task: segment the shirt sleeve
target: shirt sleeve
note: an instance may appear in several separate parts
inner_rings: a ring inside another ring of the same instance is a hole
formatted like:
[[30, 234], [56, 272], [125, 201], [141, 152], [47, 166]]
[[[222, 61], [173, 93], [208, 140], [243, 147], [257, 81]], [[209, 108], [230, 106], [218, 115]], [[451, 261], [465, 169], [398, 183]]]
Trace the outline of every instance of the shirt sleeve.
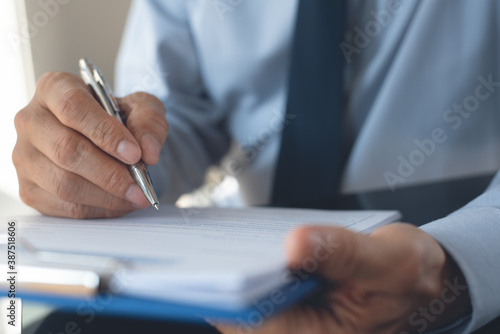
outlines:
[[422, 226], [423, 230], [439, 242], [454, 259], [462, 271], [467, 281], [473, 310], [471, 319], [463, 333], [469, 333], [479, 328], [500, 315], [500, 290], [498, 286], [498, 278], [500, 274], [500, 244], [499, 240], [500, 232], [500, 171], [485, 192], [477, 198], [459, 210], [444, 218]]
[[204, 86], [196, 49], [189, 26], [189, 19], [183, 0], [139, 0], [133, 2], [131, 8], [116, 66], [116, 91], [120, 97], [134, 92], [143, 91], [154, 95], [164, 102], [167, 110], [167, 120], [169, 124], [169, 135], [162, 149], [160, 160], [157, 165], [149, 167], [157, 191], [163, 202], [173, 202], [182, 194], [190, 191], [201, 185], [207, 168], [219, 160], [229, 148], [229, 140], [224, 122], [225, 114], [216, 108]]

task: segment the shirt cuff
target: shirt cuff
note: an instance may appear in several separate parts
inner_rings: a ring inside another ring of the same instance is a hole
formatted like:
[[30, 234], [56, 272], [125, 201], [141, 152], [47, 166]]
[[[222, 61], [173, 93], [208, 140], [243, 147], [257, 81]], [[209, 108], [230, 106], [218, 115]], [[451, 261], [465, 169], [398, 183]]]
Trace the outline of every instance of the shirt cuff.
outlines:
[[471, 314], [466, 314], [468, 315], [463, 316], [457, 320], [450, 324], [444, 327], [424, 332], [423, 334], [459, 334], [464, 333], [464, 332], [468, 326], [471, 321]]

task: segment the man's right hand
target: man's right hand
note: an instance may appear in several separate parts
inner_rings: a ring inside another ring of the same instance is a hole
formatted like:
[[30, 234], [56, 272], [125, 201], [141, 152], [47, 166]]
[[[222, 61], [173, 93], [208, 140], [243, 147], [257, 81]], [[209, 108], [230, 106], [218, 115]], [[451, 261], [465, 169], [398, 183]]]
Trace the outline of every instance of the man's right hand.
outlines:
[[121, 109], [126, 113], [127, 127], [123, 126], [119, 121], [105, 112], [94, 98], [82, 80], [75, 76], [64, 73], [47, 73], [38, 82], [35, 95], [30, 103], [15, 116], [15, 124], [18, 137], [12, 158], [18, 174], [21, 200], [45, 215], [79, 218], [114, 217], [122, 215], [135, 209], [147, 208], [149, 203], [131, 176], [125, 164], [134, 164], [142, 158], [146, 164], [153, 165], [158, 162], [161, 148], [168, 134], [168, 127], [165, 116], [165, 109], [161, 101], [147, 93], [136, 93], [119, 100]]

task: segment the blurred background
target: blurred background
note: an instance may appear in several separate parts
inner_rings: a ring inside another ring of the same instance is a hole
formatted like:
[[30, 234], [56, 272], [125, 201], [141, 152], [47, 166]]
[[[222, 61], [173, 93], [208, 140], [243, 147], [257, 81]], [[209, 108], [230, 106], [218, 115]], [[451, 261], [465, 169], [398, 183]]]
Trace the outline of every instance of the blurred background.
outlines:
[[[121, 40], [131, 0], [4, 0], [0, 16], [0, 63], [3, 67], [0, 83], [0, 99], [2, 103], [2, 111], [0, 115], [0, 160], [0, 216], [8, 216], [34, 212], [19, 200], [17, 176], [10, 157], [16, 141], [16, 134], [13, 121], [16, 113], [28, 103], [33, 96], [37, 79], [47, 71], [60, 71], [78, 74], [78, 60], [83, 57], [89, 57], [101, 68], [112, 85], [114, 77], [114, 65]], [[196, 191], [181, 197], [177, 203], [178, 206], [243, 206], [243, 201], [239, 195], [238, 182], [214, 166], [207, 174], [205, 185]]]
[[[12, 151], [16, 142], [16, 134], [13, 121], [16, 113], [30, 101], [34, 93], [36, 80], [46, 71], [62, 71], [78, 74], [78, 58], [89, 57], [100, 66], [113, 85], [114, 64], [131, 0], [3, 0], [0, 12], [0, 63], [2, 67], [0, 83], [0, 100], [2, 104], [0, 115], [0, 216], [14, 216], [36, 212], [21, 202], [19, 198], [17, 176], [11, 160]], [[45, 316], [51, 311], [51, 307], [31, 303], [23, 306], [23, 324], [28, 325]], [[3, 321], [0, 325], [0, 333], [6, 333], [7, 329], [2, 327]]]
[[0, 160], [0, 216], [32, 212], [19, 201], [17, 177], [11, 159], [12, 151], [16, 141], [16, 134], [13, 123], [16, 112], [26, 105], [33, 95], [36, 81], [46, 71], [62, 71], [78, 74], [78, 58], [89, 57], [100, 66], [113, 85], [114, 64], [131, 0], [3, 0], [0, 12], [0, 63], [2, 67], [0, 85], [0, 100], [2, 104], [0, 115]]

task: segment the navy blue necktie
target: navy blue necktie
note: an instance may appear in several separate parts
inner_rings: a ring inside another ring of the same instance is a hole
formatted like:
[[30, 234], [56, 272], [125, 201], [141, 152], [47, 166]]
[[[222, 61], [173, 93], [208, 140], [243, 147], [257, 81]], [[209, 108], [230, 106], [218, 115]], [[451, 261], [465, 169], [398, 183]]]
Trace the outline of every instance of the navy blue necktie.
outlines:
[[314, 206], [314, 202], [332, 199], [338, 192], [340, 181], [342, 113], [343, 66], [344, 60], [340, 45], [344, 35], [345, 25], [345, 5], [343, 0], [301, 0], [298, 9], [294, 40], [292, 50], [285, 126], [282, 135], [281, 147], [275, 174], [271, 205], [276, 206]]

